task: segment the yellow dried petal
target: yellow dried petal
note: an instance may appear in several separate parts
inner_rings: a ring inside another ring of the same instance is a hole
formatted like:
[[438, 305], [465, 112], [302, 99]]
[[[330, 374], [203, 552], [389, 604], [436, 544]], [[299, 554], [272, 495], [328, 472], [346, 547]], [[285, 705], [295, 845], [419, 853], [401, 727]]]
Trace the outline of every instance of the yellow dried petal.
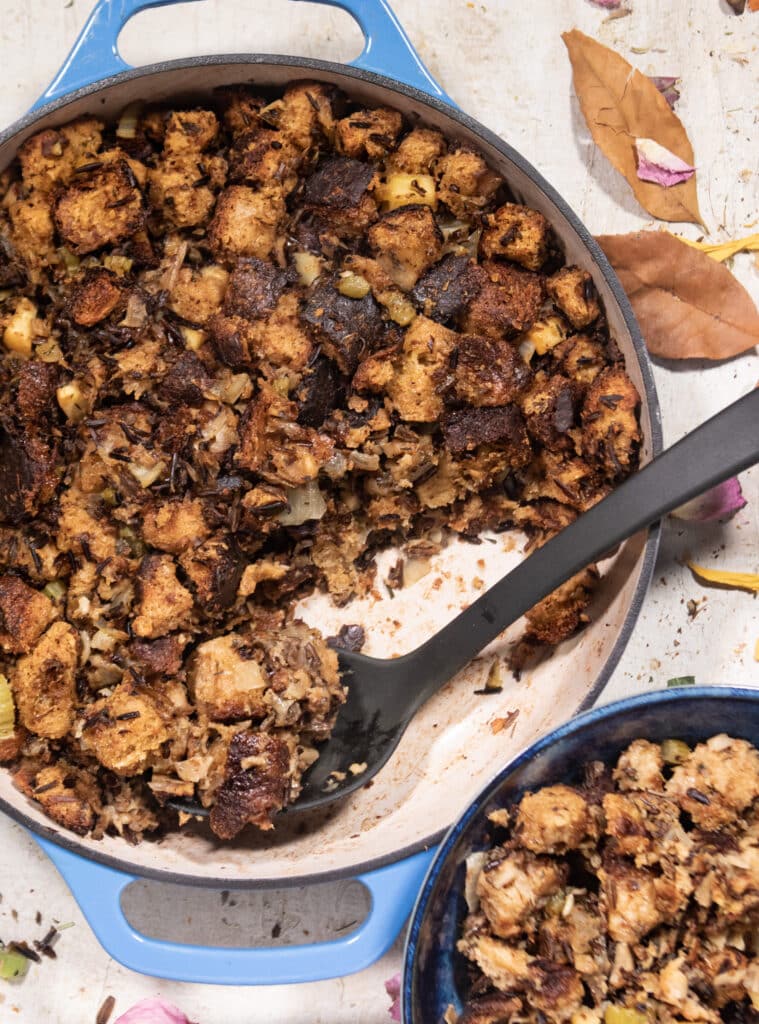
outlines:
[[759, 574], [708, 569], [688, 561], [688, 566], [700, 579], [732, 588], [743, 589], [753, 592], [759, 592]]
[[723, 262], [740, 252], [759, 252], [759, 234], [753, 234], [743, 238], [714, 243], [693, 241], [684, 237], [676, 236], [682, 242], [703, 252], [718, 262]]

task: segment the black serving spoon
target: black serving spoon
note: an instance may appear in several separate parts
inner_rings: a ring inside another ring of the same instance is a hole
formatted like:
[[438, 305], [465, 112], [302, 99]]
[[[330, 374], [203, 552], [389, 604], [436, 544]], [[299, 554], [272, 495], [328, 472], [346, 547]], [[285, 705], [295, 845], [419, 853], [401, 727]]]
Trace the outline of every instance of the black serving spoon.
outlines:
[[[348, 696], [329, 739], [320, 749], [320, 757], [304, 776], [302, 793], [289, 811], [321, 809], [364, 785], [389, 759], [415, 713], [437, 690], [512, 623], [570, 577], [614, 548], [617, 544], [685, 502], [759, 461], [759, 389], [754, 390], [703, 424], [631, 477], [537, 550], [422, 645], [399, 659], [379, 659], [344, 650], [338, 651], [340, 667], [348, 687]], [[176, 800], [168, 804], [176, 810], [203, 816], [209, 812], [193, 802]], [[350, 766], [365, 766], [358, 775], [350, 771]]]

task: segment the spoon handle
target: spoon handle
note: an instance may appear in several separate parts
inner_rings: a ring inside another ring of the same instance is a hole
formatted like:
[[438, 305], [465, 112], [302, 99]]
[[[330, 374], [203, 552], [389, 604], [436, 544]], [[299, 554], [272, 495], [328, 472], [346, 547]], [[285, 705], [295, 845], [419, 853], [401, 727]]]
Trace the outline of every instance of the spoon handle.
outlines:
[[413, 711], [512, 623], [563, 582], [621, 542], [681, 504], [759, 461], [759, 389], [754, 390], [700, 426], [635, 474], [522, 562], [422, 646], [392, 663], [400, 673], [399, 661], [405, 663], [403, 674], [418, 695]]

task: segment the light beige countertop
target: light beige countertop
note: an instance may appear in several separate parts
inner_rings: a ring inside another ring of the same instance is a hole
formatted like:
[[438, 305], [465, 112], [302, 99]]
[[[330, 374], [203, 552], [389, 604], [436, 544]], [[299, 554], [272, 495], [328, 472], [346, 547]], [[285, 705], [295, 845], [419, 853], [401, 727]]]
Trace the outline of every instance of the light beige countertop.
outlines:
[[[712, 238], [719, 240], [759, 231], [759, 13], [733, 16], [724, 0], [627, 0], [631, 15], [604, 23], [607, 12], [584, 0], [468, 3], [463, 0], [395, 0], [395, 10], [431, 71], [458, 104], [521, 151], [561, 193], [593, 233], [609, 233], [653, 226], [621, 179], [592, 144], [574, 96], [561, 32], [576, 26], [623, 54], [645, 73], [680, 76], [682, 97], [677, 108], [695, 149], [701, 207]], [[75, 923], [59, 937], [56, 959], [33, 965], [21, 984], [0, 983], [0, 1024], [92, 1024], [106, 995], [116, 996], [114, 1018], [139, 998], [160, 994], [181, 1006], [198, 1024], [385, 1024], [389, 1019], [383, 981], [401, 967], [401, 942], [375, 966], [345, 979], [289, 987], [229, 988], [163, 982], [122, 969], [104, 953], [55, 868], [17, 825], [0, 818], [0, 936], [1, 940], [41, 938], [51, 920]], [[703, 588], [681, 564], [686, 556], [700, 562], [721, 550], [721, 566], [759, 572], [759, 474], [755, 469], [742, 478], [748, 506], [729, 525], [666, 524], [655, 579], [631, 641], [603, 696], [605, 700], [663, 685], [671, 676], [694, 675], [698, 683], [759, 684], [759, 603], [745, 592]], [[205, 0], [141, 13], [122, 34], [122, 54], [136, 64], [197, 54], [251, 51], [350, 59], [362, 48], [360, 34], [349, 16], [333, 9], [279, 0]], [[303, 941], [340, 934], [367, 910], [363, 888], [348, 881], [303, 890], [225, 894], [138, 883], [128, 895], [128, 908], [134, 922], [180, 939], [262, 944]], [[24, 113], [52, 78], [89, 11], [89, 0], [3, 0], [0, 22], [0, 61], [5, 72], [0, 101], [0, 122], [5, 126]], [[759, 358], [755, 352], [716, 366], [654, 367], [668, 444], [759, 383]], [[736, 274], [759, 301], [759, 270], [753, 256], [741, 255], [733, 262]], [[703, 600], [695, 617], [688, 613], [688, 600]], [[681, 229], [694, 239], [699, 233], [692, 224]]]

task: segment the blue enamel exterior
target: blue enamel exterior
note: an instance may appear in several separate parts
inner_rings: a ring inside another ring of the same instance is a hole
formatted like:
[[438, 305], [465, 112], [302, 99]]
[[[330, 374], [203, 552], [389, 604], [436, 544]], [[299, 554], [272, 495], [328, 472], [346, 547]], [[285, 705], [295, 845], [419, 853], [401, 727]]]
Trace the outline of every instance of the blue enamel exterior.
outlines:
[[[102, 946], [116, 960], [134, 971], [179, 981], [241, 985], [276, 984], [307, 982], [347, 975], [369, 966], [387, 951], [400, 931], [433, 855], [425, 851], [357, 878], [371, 892], [372, 904], [364, 924], [343, 939], [309, 945], [272, 948], [218, 948], [171, 943], [148, 938], [133, 929], [122, 912], [120, 895], [135, 877], [81, 857], [38, 836], [33, 836], [61, 872]], [[57, 75], [32, 111], [68, 93], [129, 69], [118, 50], [118, 36], [129, 19], [143, 9], [166, 5], [177, 0], [99, 0]], [[365, 37], [365, 48], [352, 66], [389, 76], [445, 102], [452, 103], [426, 69], [386, 0], [315, 0], [346, 10], [358, 23]]]
[[[35, 110], [64, 95], [129, 69], [118, 50], [118, 37], [127, 22], [140, 11], [178, 2], [178, 0], [98, 0], [73, 47], [51, 84], [31, 109]], [[308, 0], [341, 8], [354, 17], [364, 34], [365, 42], [363, 52], [350, 66], [384, 75], [408, 85], [451, 105], [455, 105], [428, 72], [386, 0]]]
[[94, 933], [108, 954], [127, 968], [145, 974], [179, 981], [209, 984], [252, 985], [284, 984], [317, 981], [350, 974], [368, 967], [389, 949], [407, 917], [435, 851], [423, 852], [394, 864], [357, 878], [371, 893], [371, 908], [363, 924], [348, 936], [334, 941], [278, 948], [229, 948], [175, 943], [149, 938], [135, 930], [126, 919], [121, 906], [121, 893], [136, 878], [83, 858], [37, 836], [33, 836], [54, 863], [69, 886]]
[[579, 781], [583, 765], [591, 760], [613, 761], [627, 744], [639, 736], [655, 741], [676, 737], [692, 744], [722, 731], [759, 745], [759, 690], [722, 687], [685, 688], [654, 692], [615, 703], [582, 714], [547, 735], [505, 767], [470, 806], [441, 843], [417, 901], [407, 939], [404, 963], [402, 1006], [404, 1024], [438, 1024], [451, 1004], [459, 1014], [463, 1008], [459, 983], [463, 976], [463, 960], [454, 950], [467, 909], [463, 896], [466, 857], [473, 852], [490, 846], [488, 816], [494, 809], [512, 805], [524, 791], [559, 782]]

